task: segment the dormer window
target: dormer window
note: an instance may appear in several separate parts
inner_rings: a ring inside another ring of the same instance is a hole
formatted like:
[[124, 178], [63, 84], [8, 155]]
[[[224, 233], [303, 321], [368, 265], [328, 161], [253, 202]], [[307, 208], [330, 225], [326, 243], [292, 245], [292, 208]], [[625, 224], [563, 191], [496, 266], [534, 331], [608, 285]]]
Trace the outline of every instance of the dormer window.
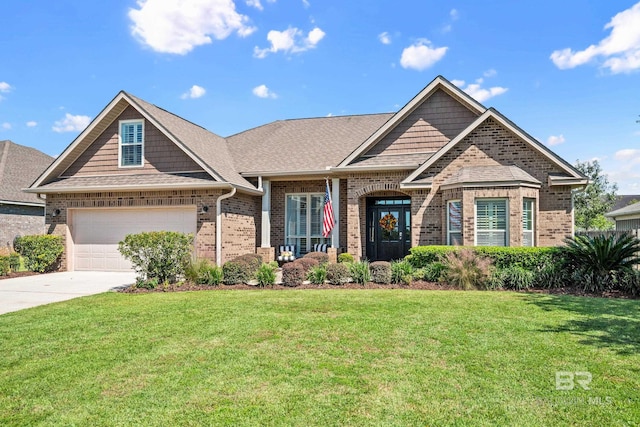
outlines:
[[144, 120], [123, 120], [119, 122], [119, 167], [143, 167], [144, 147]]

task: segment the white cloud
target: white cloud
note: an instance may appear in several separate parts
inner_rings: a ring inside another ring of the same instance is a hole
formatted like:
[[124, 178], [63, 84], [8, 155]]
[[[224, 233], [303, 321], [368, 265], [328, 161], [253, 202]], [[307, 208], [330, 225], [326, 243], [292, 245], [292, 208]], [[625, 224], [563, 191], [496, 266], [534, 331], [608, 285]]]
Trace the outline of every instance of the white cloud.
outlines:
[[486, 78], [495, 77], [493, 76], [497, 75], [497, 71], [494, 69], [489, 69], [483, 73], [483, 76]]
[[233, 0], [178, 0], [174, 1], [156, 0], [137, 0], [139, 9], [130, 9], [128, 15], [132, 22], [131, 33], [141, 42], [158, 52], [184, 55], [197, 46], [211, 43], [213, 38], [220, 40], [227, 38], [231, 33], [235, 32], [242, 37], [248, 36], [257, 29], [249, 25], [249, 18], [236, 12]]
[[550, 135], [546, 142], [548, 146], [553, 146], [561, 144], [565, 142], [565, 137], [561, 134], [557, 136], [555, 135]]
[[254, 49], [254, 56], [258, 58], [264, 58], [270, 53], [276, 53], [280, 51], [287, 53], [294, 53], [303, 52], [316, 47], [319, 42], [323, 39], [326, 33], [317, 27], [311, 30], [305, 37], [303, 32], [297, 28], [293, 27], [283, 31], [272, 30], [267, 33], [267, 40], [271, 43], [271, 47], [267, 48], [261, 49], [256, 46]]
[[35, 121], [28, 121], [26, 124], [27, 127], [35, 127], [39, 124]]
[[450, 14], [449, 12], [450, 17], [453, 21], [457, 20], [459, 17], [459, 12], [454, 8], [455, 9], [451, 9]]
[[202, 87], [197, 85], [193, 85], [189, 90], [181, 95], [181, 99], [194, 99], [199, 98], [205, 95], [206, 93], [206, 89]]
[[497, 86], [486, 88], [481, 87], [485, 79], [479, 78], [473, 83], [469, 83], [465, 88], [465, 81], [461, 80], [453, 80], [452, 83], [460, 88], [479, 102], [483, 102], [493, 97], [503, 94], [508, 91], [508, 88]]
[[12, 87], [11, 85], [6, 82], [2, 81], [1, 83], [0, 81], [0, 92], [3, 93], [7, 93], [11, 91]]
[[266, 85], [262, 84], [254, 88], [253, 89], [252, 91], [255, 96], [262, 98], [270, 98], [274, 99], [277, 98], [277, 94], [271, 91]]
[[259, 10], [263, 10], [264, 9], [260, 1], [261, 0], [246, 0], [246, 4]]
[[615, 152], [614, 158], [617, 160], [629, 162], [629, 161], [636, 162], [640, 162], [640, 149], [625, 149]]
[[570, 69], [590, 62], [600, 57], [604, 60], [602, 67], [607, 68], [613, 73], [625, 73], [640, 69], [640, 1], [630, 8], [618, 13], [605, 25], [604, 30], [611, 29], [610, 35], [602, 40], [596, 45], [592, 44], [582, 51], [574, 51], [570, 48], [556, 50], [551, 54], [550, 58], [559, 69]]
[[392, 43], [391, 38], [388, 32], [384, 32], [378, 35], [378, 37], [379, 41], [383, 44], [388, 45]]
[[8, 130], [12, 129], [12, 125], [10, 123], [6, 122], [4, 122], [3, 124], [2, 122], [1, 128], [4, 130]]
[[309, 8], [311, 6], [309, 1], [307, 0], [302, 0], [303, 5], [305, 8]]
[[423, 39], [404, 49], [401, 56], [400, 62], [402, 67], [406, 69], [411, 68], [420, 71], [425, 70], [440, 60], [446, 53], [449, 47], [441, 47], [437, 48], [433, 47], [429, 40]]
[[66, 113], [64, 118], [60, 120], [55, 122], [52, 128], [53, 131], [58, 133], [67, 132], [76, 132], [84, 130], [89, 124], [91, 120], [89, 116], [79, 115], [74, 115]]

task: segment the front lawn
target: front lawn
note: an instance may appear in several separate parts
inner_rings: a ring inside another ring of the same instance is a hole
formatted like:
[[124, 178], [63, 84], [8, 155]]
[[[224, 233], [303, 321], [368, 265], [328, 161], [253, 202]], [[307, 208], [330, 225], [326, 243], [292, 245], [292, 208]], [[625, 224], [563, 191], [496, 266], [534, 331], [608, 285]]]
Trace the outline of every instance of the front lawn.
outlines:
[[[499, 292], [384, 290], [289, 290], [131, 294], [111, 293], [0, 315], [0, 425], [374, 425], [638, 425], [640, 418], [640, 301]], [[564, 373], [556, 385], [556, 372]]]

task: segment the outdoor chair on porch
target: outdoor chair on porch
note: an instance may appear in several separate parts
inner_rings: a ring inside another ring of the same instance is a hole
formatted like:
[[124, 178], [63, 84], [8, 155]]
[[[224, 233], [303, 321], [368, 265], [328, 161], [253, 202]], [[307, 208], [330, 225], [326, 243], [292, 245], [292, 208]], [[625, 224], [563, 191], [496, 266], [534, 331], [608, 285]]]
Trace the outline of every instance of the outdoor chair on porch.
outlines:
[[322, 252], [327, 253], [328, 244], [322, 244], [318, 243], [313, 245], [313, 251], [316, 252]]
[[279, 248], [279, 253], [277, 259], [278, 262], [288, 262], [292, 261], [296, 259], [296, 246], [294, 245], [280, 245]]

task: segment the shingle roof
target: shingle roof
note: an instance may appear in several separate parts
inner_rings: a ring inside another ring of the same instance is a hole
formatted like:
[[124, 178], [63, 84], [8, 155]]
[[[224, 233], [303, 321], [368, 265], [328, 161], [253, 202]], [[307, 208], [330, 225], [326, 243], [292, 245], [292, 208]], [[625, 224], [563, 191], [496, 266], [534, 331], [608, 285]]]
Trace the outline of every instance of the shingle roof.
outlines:
[[523, 182], [537, 184], [541, 184], [541, 182], [523, 170], [515, 166], [507, 166], [493, 165], [491, 166], [474, 166], [462, 167], [453, 175], [442, 182], [441, 186], [445, 186], [457, 184], [484, 184], [494, 182]]
[[299, 119], [277, 121], [228, 137], [228, 147], [235, 161], [236, 171], [248, 174], [268, 171], [274, 173], [290, 173], [323, 170], [330, 166], [336, 166], [374, 132], [392, 117], [392, 113], [380, 114]]
[[617, 195], [613, 206], [611, 209], [612, 212], [625, 207], [629, 205], [633, 202], [633, 203], [640, 202], [640, 195]]
[[77, 191], [79, 189], [89, 189], [134, 188], [141, 188], [150, 186], [157, 187], [180, 187], [185, 188], [209, 185], [216, 182], [208, 173], [203, 172], [199, 173], [167, 174], [160, 173], [132, 175], [79, 176], [59, 179], [39, 187], [43, 190]]
[[38, 198], [36, 194], [25, 193], [22, 189], [29, 187], [33, 182], [51, 163], [54, 159], [50, 156], [35, 149], [17, 144], [7, 140], [0, 142], [0, 201], [6, 201], [18, 203], [22, 202], [32, 204], [34, 203], [44, 205], [44, 201]]
[[605, 216], [610, 217], [618, 217], [626, 215], [640, 214], [640, 202], [635, 203], [605, 214]]
[[429, 153], [416, 153], [408, 154], [386, 155], [382, 155], [366, 157], [366, 156], [361, 157], [348, 166], [353, 167], [389, 166], [406, 166], [414, 169], [423, 163], [435, 153], [433, 152]]
[[255, 187], [237, 173], [225, 139], [199, 126], [165, 110], [127, 93], [126, 95], [142, 109], [157, 120], [162, 126], [198, 158], [215, 171], [221, 180], [241, 187], [252, 188]]

